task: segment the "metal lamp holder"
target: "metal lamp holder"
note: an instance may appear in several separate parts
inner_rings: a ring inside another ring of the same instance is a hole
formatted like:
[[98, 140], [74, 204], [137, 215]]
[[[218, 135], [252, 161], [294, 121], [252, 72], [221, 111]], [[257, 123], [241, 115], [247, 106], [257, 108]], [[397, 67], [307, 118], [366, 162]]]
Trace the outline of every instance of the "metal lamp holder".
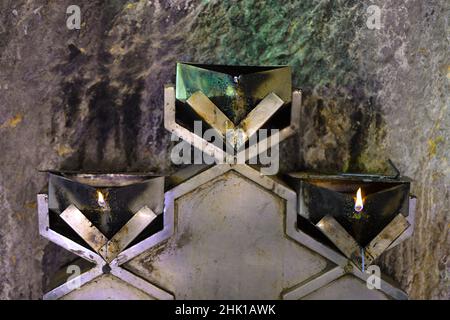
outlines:
[[[416, 198], [409, 197], [409, 212], [407, 216], [399, 214], [387, 224], [366, 248], [365, 253], [361, 255], [355, 240], [332, 216], [325, 216], [314, 224], [335, 246], [329, 245], [298, 225], [298, 216], [302, 216], [305, 209], [300, 190], [275, 177], [262, 175], [254, 168], [245, 163], [241, 164], [234, 163], [218, 164], [198, 170], [191, 165], [192, 173], [179, 172], [168, 179], [174, 181], [164, 195], [164, 211], [156, 213], [147, 206], [141, 207], [119, 231], [109, 239], [93, 225], [75, 205], [70, 205], [58, 215], [91, 247], [83, 246], [66, 236], [52, 229], [50, 225], [48, 195], [43, 193], [38, 195], [39, 230], [42, 236], [95, 265], [90, 270], [46, 293], [44, 299], [58, 299], [74, 290], [72, 284], [79, 280], [83, 286], [106, 273], [116, 277], [156, 299], [173, 299], [177, 296], [164, 289], [164, 285], [155, 285], [125, 269], [123, 265], [148, 250], [152, 250], [163, 241], [173, 239], [179, 229], [179, 222], [176, 201], [214, 180], [233, 172], [244, 178], [284, 201], [282, 237], [301, 247], [306, 247], [329, 261], [329, 266], [318, 274], [289, 288], [285, 288], [278, 294], [281, 299], [301, 299], [348, 274], [365, 282], [371, 276], [363, 270], [382, 253], [394, 247], [411, 236], [414, 226]], [[244, 133], [244, 139], [239, 147], [237, 156], [249, 161], [268, 149], [276, 147], [279, 142], [291, 136], [298, 130], [301, 114], [301, 91], [291, 89], [290, 73], [285, 70], [271, 72], [281, 67], [266, 68], [244, 67], [256, 74], [246, 76], [252, 81], [265, 81], [272, 78], [270, 85], [248, 86], [258, 90], [248, 93], [259, 97], [248, 101], [259, 103], [247, 106], [241, 120], [236, 122], [220, 104], [224, 95], [216, 90], [215, 83], [204, 85], [204, 82], [195, 80], [197, 76], [206, 75], [220, 81], [219, 89], [225, 83], [239, 94], [247, 86], [239, 84], [240, 76], [233, 73], [229, 75], [220, 74], [221, 66], [206, 67], [202, 65], [179, 64], [177, 68], [177, 87], [168, 84], [164, 90], [164, 124], [166, 129], [215, 159], [224, 159], [232, 155], [196, 134], [176, 119], [180, 102], [187, 112], [194, 115], [209, 127], [215, 130], [223, 139], [227, 138], [227, 129], [241, 129]], [[289, 125], [279, 125], [279, 141], [269, 138], [258, 143], [258, 148], [251, 148], [246, 144], [253, 135], [269, 121], [273, 120], [277, 112], [289, 105]], [[134, 245], [128, 247], [144, 229], [155, 219], [158, 214], [163, 214], [164, 225], [163, 229]], [[386, 281], [383, 275], [379, 291], [393, 299], [407, 299], [406, 293]], [[378, 180], [399, 178], [399, 171], [394, 167], [397, 175], [384, 177], [377, 175], [341, 174], [336, 179]], [[362, 257], [365, 261], [362, 271], [359, 262]], [[282, 79], [288, 79], [288, 84], [282, 83]], [[235, 67], [223, 67], [227, 71]]]
[[123, 281], [156, 299], [174, 299], [171, 294], [137, 276], [123, 267], [125, 263], [137, 256], [163, 239], [165, 235], [164, 229], [156, 233], [132, 246], [128, 247], [139, 235], [158, 215], [149, 206], [144, 206], [136, 212], [132, 216], [120, 230], [109, 239], [73, 204], [70, 205], [58, 215], [90, 248], [82, 245], [56, 230], [52, 229], [50, 221], [49, 196], [45, 193], [40, 193], [37, 197], [38, 208], [39, 230], [40, 235], [94, 265], [93, 267], [77, 276], [70, 279], [45, 294], [43, 298], [47, 300], [59, 299], [104, 275], [109, 274]]

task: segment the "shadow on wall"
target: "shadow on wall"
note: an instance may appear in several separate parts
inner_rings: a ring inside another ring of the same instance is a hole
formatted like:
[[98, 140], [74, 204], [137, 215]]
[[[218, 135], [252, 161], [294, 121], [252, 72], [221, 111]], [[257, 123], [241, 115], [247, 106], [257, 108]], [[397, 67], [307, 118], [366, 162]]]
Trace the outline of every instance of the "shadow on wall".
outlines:
[[380, 107], [375, 104], [374, 97], [356, 96], [349, 95], [342, 97], [338, 95], [331, 98], [305, 92], [303, 102], [303, 111], [300, 129], [300, 149], [301, 169], [331, 173], [347, 172], [360, 173], [389, 173], [388, 155], [384, 149], [384, 141], [386, 137], [386, 130]]

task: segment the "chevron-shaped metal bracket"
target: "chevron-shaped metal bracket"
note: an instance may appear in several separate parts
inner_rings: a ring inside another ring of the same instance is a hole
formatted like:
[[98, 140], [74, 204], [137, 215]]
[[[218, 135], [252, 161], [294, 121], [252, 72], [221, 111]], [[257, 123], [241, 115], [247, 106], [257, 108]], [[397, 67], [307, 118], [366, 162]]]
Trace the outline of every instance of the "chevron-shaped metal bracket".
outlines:
[[[292, 94], [292, 102], [289, 126], [280, 129], [277, 139], [270, 139], [270, 136], [258, 142], [255, 147], [242, 148], [246, 141], [256, 133], [261, 127], [268, 120], [280, 109], [284, 102], [274, 93], [268, 94], [247, 116], [239, 125], [235, 125], [205, 94], [200, 91], [195, 92], [192, 96], [187, 99], [187, 103], [197, 115], [210, 126], [217, 131], [224, 140], [233, 141], [235, 149], [237, 152], [236, 158], [248, 160], [254, 158], [260, 154], [277, 145], [282, 141], [293, 135], [297, 131], [300, 121], [301, 91], [295, 90]], [[175, 134], [182, 139], [212, 157], [220, 161], [227, 158], [228, 152], [190, 131], [181, 125], [176, 121], [175, 94], [175, 89], [173, 85], [166, 85], [164, 92], [164, 122], [165, 128]]]
[[326, 216], [319, 221], [316, 225], [329, 240], [348, 258], [358, 267], [364, 271], [369, 265], [393, 244], [395, 240], [401, 236], [406, 231], [410, 225], [406, 218], [402, 214], [398, 214], [365, 248], [361, 248], [354, 238], [342, 227], [336, 219], [329, 215]]
[[96, 227], [92, 225], [82, 212], [72, 205], [62, 212], [60, 216], [79, 235], [89, 244], [93, 251], [58, 233], [50, 228], [48, 202], [48, 194], [38, 194], [37, 198], [38, 204], [39, 232], [44, 237], [65, 249], [86, 260], [95, 264], [92, 268], [46, 293], [44, 299], [52, 300], [61, 298], [77, 288], [76, 285], [82, 286], [103, 275], [109, 273], [152, 297], [156, 299], [173, 299], [173, 295], [135, 275], [121, 266], [125, 261], [119, 263], [117, 256], [121, 253], [126, 252], [128, 258], [131, 259], [160, 241], [164, 240], [164, 232], [160, 231], [139, 243], [123, 251], [157, 215], [149, 207], [142, 207], [112, 239], [108, 240]]

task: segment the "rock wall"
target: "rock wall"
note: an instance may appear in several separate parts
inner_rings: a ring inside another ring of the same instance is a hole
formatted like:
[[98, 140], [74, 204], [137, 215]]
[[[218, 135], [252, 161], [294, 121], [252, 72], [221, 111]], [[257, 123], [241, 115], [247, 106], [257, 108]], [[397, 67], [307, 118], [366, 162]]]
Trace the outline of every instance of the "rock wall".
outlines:
[[[169, 157], [170, 136], [163, 127], [163, 84], [174, 81], [176, 61], [230, 64], [288, 64], [293, 67], [294, 85], [304, 91], [304, 111], [299, 135], [283, 144], [282, 171], [311, 169], [334, 172], [385, 172], [388, 157], [398, 166], [402, 173], [415, 179], [412, 192], [418, 196], [417, 223], [414, 237], [382, 258], [383, 271], [396, 279], [413, 299], [450, 299], [449, 278], [450, 174], [450, 117], [448, 92], [450, 77], [448, 26], [449, 2], [444, 0], [298, 1], [253, 0], [235, 1], [166, 0], [140, 1], [86, 1], [2, 0], [0, 4], [0, 77], [0, 218], [0, 298], [39, 299], [50, 274], [59, 264], [64, 251], [40, 238], [37, 229], [36, 194], [46, 184], [46, 176], [36, 170], [55, 168], [77, 170], [142, 170], [163, 173], [173, 172]], [[66, 8], [72, 4], [81, 6], [81, 30], [68, 30]], [[370, 5], [376, 5], [381, 11], [381, 29], [370, 29], [366, 23], [371, 13]]]

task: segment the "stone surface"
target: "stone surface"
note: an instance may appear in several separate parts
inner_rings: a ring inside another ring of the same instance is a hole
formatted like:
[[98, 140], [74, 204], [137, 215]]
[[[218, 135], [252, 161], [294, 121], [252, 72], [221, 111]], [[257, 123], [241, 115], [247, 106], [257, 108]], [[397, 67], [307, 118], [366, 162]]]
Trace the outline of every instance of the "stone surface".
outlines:
[[176, 199], [174, 206], [174, 234], [167, 240], [128, 263], [126, 267], [147, 279], [151, 283], [174, 294], [176, 299], [217, 299], [222, 300], [245, 299], [280, 299], [284, 292], [323, 271], [327, 266], [327, 260], [288, 237], [285, 232], [286, 208], [286, 201], [242, 175], [233, 171], [229, 171]]
[[[59, 265], [62, 252], [38, 236], [35, 194], [46, 184], [46, 177], [36, 169], [141, 170], [168, 173], [174, 170], [169, 160], [170, 137], [162, 125], [163, 84], [175, 81], [175, 62], [179, 60], [207, 63], [245, 64], [288, 64], [293, 67], [294, 85], [304, 90], [304, 108], [301, 134], [283, 144], [282, 170], [307, 169], [326, 171], [381, 172], [387, 170], [386, 161], [390, 157], [403, 173], [415, 179], [412, 192], [418, 196], [417, 226], [413, 238], [382, 257], [382, 270], [396, 279], [412, 298], [450, 299], [449, 281], [450, 167], [450, 118], [448, 90], [450, 78], [450, 63], [448, 55], [448, 0], [412, 1], [377, 0], [369, 1], [266, 1], [258, 0], [230, 1], [171, 0], [165, 1], [85, 1], [80, 4], [82, 15], [82, 30], [67, 30], [65, 10], [73, 1], [6, 0], [0, 2], [0, 157], [2, 165], [0, 179], [0, 298], [40, 298], [50, 270]], [[377, 5], [381, 10], [381, 29], [370, 30], [366, 25], [369, 5]]]

